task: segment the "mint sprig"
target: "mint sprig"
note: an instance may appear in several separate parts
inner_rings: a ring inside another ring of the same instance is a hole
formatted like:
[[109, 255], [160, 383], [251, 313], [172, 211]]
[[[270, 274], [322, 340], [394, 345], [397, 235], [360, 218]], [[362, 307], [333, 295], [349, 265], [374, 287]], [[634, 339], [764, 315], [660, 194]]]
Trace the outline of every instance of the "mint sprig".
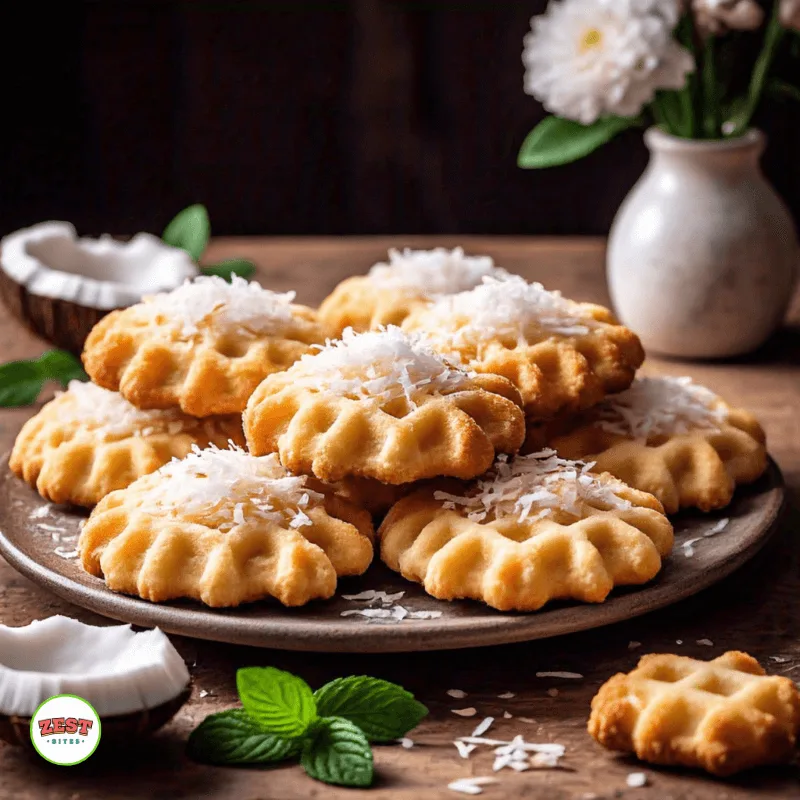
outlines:
[[[209, 242], [211, 231], [209, 213], [203, 204], [194, 204], [180, 211], [167, 226], [162, 235], [162, 239], [166, 244], [185, 250], [195, 262], [199, 262]], [[247, 259], [236, 258], [222, 261], [215, 264], [199, 267], [201, 274], [218, 276], [230, 282], [233, 275], [249, 279], [255, 272], [255, 265]]]
[[366, 676], [354, 676], [333, 680], [314, 693], [318, 714], [328, 717], [342, 717], [357, 725], [372, 742], [386, 742], [401, 738], [408, 731], [417, 726], [427, 713], [427, 708], [414, 699], [413, 695], [398, 685], [382, 680]]
[[358, 787], [370, 786], [373, 778], [373, 760], [370, 742], [383, 742], [401, 738], [427, 715], [427, 709], [402, 687], [386, 681], [366, 676], [353, 676], [332, 681], [313, 693], [301, 678], [273, 667], [240, 669], [237, 674], [237, 687], [243, 708], [210, 715], [191, 733], [187, 752], [193, 759], [207, 763], [232, 765], [276, 763], [299, 756], [301, 765], [309, 776], [329, 784]]
[[84, 371], [80, 361], [74, 355], [62, 350], [50, 350], [35, 359], [15, 361], [0, 365], [0, 407], [10, 408], [31, 405], [38, 399], [46, 381], [57, 381], [64, 389], [71, 380], [87, 381], [88, 377]]

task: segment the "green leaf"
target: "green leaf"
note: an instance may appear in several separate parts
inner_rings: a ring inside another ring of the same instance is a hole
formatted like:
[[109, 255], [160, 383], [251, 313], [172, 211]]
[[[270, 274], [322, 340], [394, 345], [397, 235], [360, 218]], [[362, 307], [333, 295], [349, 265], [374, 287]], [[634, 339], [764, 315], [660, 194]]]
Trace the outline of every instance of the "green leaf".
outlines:
[[314, 695], [319, 715], [325, 717], [342, 717], [357, 725], [371, 742], [384, 742], [399, 738], [418, 725], [428, 712], [427, 708], [410, 693], [397, 684], [366, 676], [354, 676], [334, 680], [320, 688]]
[[263, 764], [283, 761], [299, 753], [300, 745], [299, 740], [283, 739], [271, 733], [265, 732], [247, 713], [244, 709], [234, 709], [210, 715], [191, 733], [188, 742], [188, 753], [191, 758], [200, 762], [214, 764]]
[[202, 204], [195, 204], [184, 209], [168, 224], [162, 236], [163, 241], [172, 246], [183, 249], [196, 261], [200, 259], [207, 245], [210, 235], [210, 222], [207, 210]]
[[35, 359], [10, 362], [0, 366], [0, 407], [18, 407], [32, 404], [36, 401], [46, 381], [51, 380], [58, 381], [63, 388], [72, 380], [88, 380], [79, 360], [69, 353], [61, 350], [50, 350]]
[[373, 757], [368, 740], [358, 726], [343, 718], [333, 717], [320, 720], [314, 734], [305, 742], [301, 759], [301, 764], [309, 776], [329, 784], [356, 787], [368, 787], [373, 781]]
[[518, 165], [523, 168], [530, 169], [548, 168], [573, 162], [588, 155], [626, 129], [640, 125], [639, 118], [605, 117], [588, 126], [554, 116], [550, 116], [542, 121], [526, 138], [521, 148], [518, 158]]
[[250, 717], [266, 731], [288, 739], [301, 737], [316, 718], [317, 714], [313, 694], [310, 688], [302, 679], [287, 672], [271, 667], [250, 667], [237, 670], [237, 689], [243, 705]]
[[256, 269], [255, 265], [250, 260], [239, 258], [228, 259], [218, 263], [201, 267], [200, 272], [205, 275], [213, 275], [221, 277], [229, 281], [232, 275], [236, 275], [243, 278], [249, 278], [255, 273]]
[[782, 99], [790, 99], [800, 102], [800, 88], [788, 82], [776, 78], [771, 81], [768, 86], [768, 90], [772, 96]]

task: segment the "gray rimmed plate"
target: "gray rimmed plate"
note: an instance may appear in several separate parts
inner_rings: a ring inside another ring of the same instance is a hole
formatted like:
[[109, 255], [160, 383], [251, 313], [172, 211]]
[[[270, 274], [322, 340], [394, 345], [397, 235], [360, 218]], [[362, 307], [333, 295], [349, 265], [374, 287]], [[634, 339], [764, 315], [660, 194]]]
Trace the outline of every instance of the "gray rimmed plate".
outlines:
[[[776, 529], [785, 494], [783, 478], [774, 461], [758, 483], [739, 489], [732, 504], [720, 513], [685, 512], [675, 518], [676, 546], [659, 576], [646, 586], [614, 591], [605, 603], [593, 605], [570, 603], [551, 604], [535, 614], [500, 613], [475, 602], [442, 602], [428, 596], [418, 587], [376, 562], [363, 577], [341, 581], [336, 598], [290, 610], [266, 601], [232, 609], [210, 609], [191, 601], [156, 604], [108, 591], [103, 581], [84, 572], [73, 551], [83, 513], [73, 509], [47, 505], [31, 488], [11, 474], [6, 464], [0, 479], [0, 553], [22, 574], [71, 602], [111, 618], [143, 626], [157, 626], [170, 633], [224, 642], [290, 650], [337, 652], [401, 652], [482, 646], [545, 638], [616, 623], [680, 601], [723, 579], [753, 557]], [[352, 615], [342, 616], [342, 612], [381, 606], [342, 598], [369, 589], [405, 593], [397, 603], [407, 610], [441, 612], [436, 618], [395, 621]], [[721, 531], [714, 533], [724, 518], [730, 520]]]

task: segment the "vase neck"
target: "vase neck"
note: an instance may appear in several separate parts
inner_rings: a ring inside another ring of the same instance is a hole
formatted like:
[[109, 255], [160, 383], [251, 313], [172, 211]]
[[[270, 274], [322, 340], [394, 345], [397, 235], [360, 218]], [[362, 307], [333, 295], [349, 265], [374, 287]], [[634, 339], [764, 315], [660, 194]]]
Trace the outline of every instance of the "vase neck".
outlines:
[[765, 148], [766, 142], [764, 134], [757, 130], [748, 131], [744, 136], [734, 139], [710, 140], [691, 140], [672, 136], [656, 128], [652, 128], [644, 135], [647, 145], [654, 157], [660, 161], [688, 166], [697, 169], [748, 169], [757, 168]]

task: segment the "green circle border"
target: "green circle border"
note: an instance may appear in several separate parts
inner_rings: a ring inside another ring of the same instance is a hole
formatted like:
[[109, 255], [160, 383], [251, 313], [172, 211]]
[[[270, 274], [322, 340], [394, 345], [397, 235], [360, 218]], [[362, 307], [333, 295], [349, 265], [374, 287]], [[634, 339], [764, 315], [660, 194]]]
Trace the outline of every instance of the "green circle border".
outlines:
[[[31, 716], [31, 720], [29, 726], [30, 739], [33, 746], [39, 756], [49, 763], [58, 766], [74, 766], [84, 762], [93, 755], [100, 743], [102, 736], [102, 724], [100, 716], [92, 704], [84, 698], [74, 694], [57, 694], [46, 699], [39, 705]], [[35, 741], [34, 736], [33, 725], [37, 714], [41, 707], [52, 700], [58, 698], [70, 698], [77, 699], [89, 706], [95, 715], [98, 725], [98, 737], [94, 747], [88, 754], [76, 761], [65, 763], [53, 761], [42, 753], [39, 749]]]

